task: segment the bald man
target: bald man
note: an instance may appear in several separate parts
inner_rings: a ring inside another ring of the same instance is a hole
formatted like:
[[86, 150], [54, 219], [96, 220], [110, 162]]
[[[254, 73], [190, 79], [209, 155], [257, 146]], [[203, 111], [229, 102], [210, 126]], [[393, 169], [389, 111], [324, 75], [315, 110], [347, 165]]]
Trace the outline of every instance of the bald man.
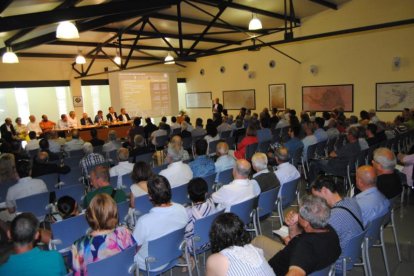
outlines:
[[243, 159], [238, 159], [233, 170], [233, 174], [234, 180], [230, 183], [221, 187], [218, 191], [212, 194], [212, 198], [215, 203], [219, 204], [218, 209], [226, 208], [226, 212], [229, 212], [231, 206], [236, 204], [247, 200], [257, 196], [260, 194], [260, 188], [258, 184], [255, 180], [249, 180], [248, 177], [250, 173], [251, 169], [251, 165], [247, 160]]
[[61, 174], [66, 174], [70, 172], [71, 170], [69, 166], [65, 165], [61, 166], [55, 163], [53, 163], [49, 162], [49, 154], [45, 151], [40, 151], [34, 159], [32, 167], [32, 177], [37, 177], [43, 175], [56, 173]]
[[357, 169], [356, 176], [356, 186], [361, 192], [355, 197], [359, 206], [360, 206], [362, 213], [362, 217], [364, 225], [367, 225], [367, 223], [387, 213], [389, 209], [390, 204], [387, 198], [377, 189], [376, 184], [377, 176], [374, 167], [370, 166], [362, 166]]
[[219, 142], [216, 147], [216, 156], [218, 156], [218, 157], [215, 163], [215, 167], [217, 175], [221, 172], [229, 169], [233, 168], [236, 162], [233, 156], [229, 155], [229, 148], [227, 143], [225, 142]]

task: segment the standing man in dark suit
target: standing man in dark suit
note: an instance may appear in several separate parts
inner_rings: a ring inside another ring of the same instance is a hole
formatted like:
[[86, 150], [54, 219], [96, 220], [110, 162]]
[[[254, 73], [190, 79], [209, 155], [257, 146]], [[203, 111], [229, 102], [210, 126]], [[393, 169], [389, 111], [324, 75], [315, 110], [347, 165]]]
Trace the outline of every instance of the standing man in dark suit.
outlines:
[[12, 124], [12, 122], [11, 118], [7, 118], [6, 117], [5, 122], [0, 128], [1, 134], [1, 138], [8, 142], [12, 142], [12, 141], [17, 139], [17, 134]]
[[89, 118], [87, 113], [83, 113], [83, 115], [80, 121], [81, 123], [81, 125], [93, 125], [93, 123], [90, 117]]
[[214, 114], [216, 113], [220, 116], [217, 117], [221, 117], [221, 113], [223, 112], [223, 105], [219, 103], [219, 98], [215, 98], [213, 102], [212, 108], [213, 116], [214, 118]]
[[120, 113], [121, 111], [121, 113], [118, 118], [119, 121], [126, 122], [131, 120], [129, 115], [126, 112], [125, 108], [121, 108]]
[[116, 111], [115, 113], [114, 110], [112, 106], [108, 108], [109, 112], [106, 116], [108, 121], [112, 123], [117, 122], [118, 119]]

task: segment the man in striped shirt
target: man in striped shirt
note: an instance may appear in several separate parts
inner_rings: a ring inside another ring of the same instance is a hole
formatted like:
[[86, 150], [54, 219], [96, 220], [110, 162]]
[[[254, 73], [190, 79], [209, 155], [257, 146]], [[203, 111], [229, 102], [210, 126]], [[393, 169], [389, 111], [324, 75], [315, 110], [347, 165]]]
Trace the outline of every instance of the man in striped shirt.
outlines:
[[95, 167], [95, 166], [105, 164], [106, 162], [105, 158], [101, 154], [95, 153], [93, 151], [93, 147], [91, 143], [87, 142], [82, 146], [82, 148], [85, 154], [85, 156], [81, 159], [79, 164], [81, 169], [82, 175], [82, 176], [87, 177], [88, 177], [89, 173], [89, 171]]

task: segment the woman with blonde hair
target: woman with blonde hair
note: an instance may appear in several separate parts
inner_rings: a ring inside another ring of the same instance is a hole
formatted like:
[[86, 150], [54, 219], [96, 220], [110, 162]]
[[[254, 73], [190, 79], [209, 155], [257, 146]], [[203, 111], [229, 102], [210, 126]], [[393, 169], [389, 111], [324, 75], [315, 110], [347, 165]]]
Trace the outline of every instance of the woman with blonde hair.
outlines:
[[91, 201], [85, 213], [87, 221], [90, 227], [89, 233], [75, 242], [72, 246], [71, 255], [72, 253], [72, 268], [74, 275], [87, 275], [87, 264], [101, 260], [116, 254], [130, 247], [135, 245], [135, 241], [129, 229], [123, 226], [118, 226], [118, 214], [117, 205], [110, 195], [102, 193], [95, 196]]
[[13, 154], [9, 153], [4, 153], [0, 155], [0, 184], [7, 183], [12, 183], [17, 181], [17, 177], [15, 163], [15, 158]]

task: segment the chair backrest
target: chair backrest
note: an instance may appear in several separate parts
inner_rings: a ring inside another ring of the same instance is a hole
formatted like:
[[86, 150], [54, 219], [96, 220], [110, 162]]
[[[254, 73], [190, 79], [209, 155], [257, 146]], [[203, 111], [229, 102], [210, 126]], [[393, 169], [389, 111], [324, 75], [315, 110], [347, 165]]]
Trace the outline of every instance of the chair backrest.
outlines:
[[72, 168], [70, 169], [77, 168], [79, 167], [79, 165], [81, 158], [79, 157], [68, 157], [70, 158], [65, 158], [64, 160], [64, 164], [70, 167]]
[[330, 265], [328, 266], [323, 269], [310, 273], [309, 276], [329, 276], [331, 272], [332, 269], [333, 271], [332, 265]]
[[281, 194], [279, 199], [281, 202], [283, 210], [284, 209], [291, 205], [291, 204], [296, 198], [297, 187], [300, 179], [299, 178], [294, 180], [293, 180], [282, 185], [281, 188]]
[[216, 141], [211, 141], [208, 145], [208, 155], [212, 155], [215, 154], [217, 145], [220, 141], [221, 143], [221, 140], [214, 140]]
[[183, 149], [188, 150], [192, 148], [192, 138], [190, 135], [189, 137], [185, 137], [182, 139], [183, 145]]
[[89, 226], [86, 219], [84, 214], [80, 214], [80, 215], [60, 221], [51, 224], [51, 228], [53, 236], [51, 243], [55, 246], [56, 250], [62, 250], [67, 248], [73, 244], [76, 240], [84, 236], [88, 230]]
[[276, 142], [280, 141], [280, 135], [282, 128], [278, 128], [276, 129], [272, 129], [272, 135], [273, 137], [272, 142]]
[[253, 210], [257, 204], [257, 197], [255, 197], [239, 203], [231, 206], [229, 211], [235, 214], [247, 225], [251, 220], [251, 214]]
[[284, 142], [289, 140], [288, 129], [289, 131], [289, 126], [281, 128], [280, 137], [281, 141], [283, 141]]
[[134, 257], [136, 253], [136, 246], [134, 245], [112, 256], [106, 258], [99, 261], [87, 264], [87, 271], [88, 275], [93, 276], [107, 275], [128, 276], [133, 275], [136, 268], [136, 264], [134, 262]]
[[229, 136], [230, 138], [230, 136], [232, 132], [232, 130], [227, 130], [229, 131], [224, 131], [220, 133], [220, 138], [223, 139], [227, 139]]
[[72, 167], [70, 172], [65, 174], [61, 174], [59, 175], [60, 181], [64, 183], [64, 185], [71, 185], [78, 184], [80, 183], [81, 171], [80, 167], [79, 166], [77, 167]]
[[119, 161], [118, 162], [117, 150], [111, 150], [113, 151], [106, 152], [106, 157], [109, 163], [117, 165]]
[[307, 149], [307, 155], [306, 153], [307, 160], [314, 158], [315, 156], [317, 145], [318, 144], [312, 144], [314, 145], [309, 145]]
[[345, 139], [346, 141], [346, 135], [344, 134], [340, 134], [340, 135], [337, 139], [335, 145], [336, 150], [339, 150], [344, 144]]
[[177, 135], [181, 133], [181, 128], [174, 128], [171, 134], [171, 136]]
[[146, 262], [150, 271], [152, 267], [157, 268], [168, 263], [168, 268], [174, 266], [177, 262], [178, 258], [182, 255], [182, 251], [180, 248], [184, 238], [184, 234], [185, 228], [181, 228], [163, 236], [159, 238], [148, 242], [148, 257], [146, 258]]
[[216, 175], [218, 174], [215, 173], [202, 177], [206, 182], [208, 186], [208, 192], [210, 195], [213, 191], [213, 187], [216, 177]]
[[134, 202], [135, 210], [139, 212], [139, 215], [142, 215], [148, 213], [153, 206], [148, 196], [149, 195], [141, 195], [143, 196], [136, 197], [134, 198]]
[[209, 235], [210, 229], [212, 224], [216, 217], [220, 216], [219, 215], [224, 213], [224, 209], [215, 213], [197, 220], [194, 223], [193, 249], [197, 249], [210, 242]]
[[319, 142], [316, 145], [316, 147], [315, 152], [317, 156], [325, 156], [325, 149], [327, 142], [327, 140]]
[[330, 140], [329, 138], [326, 146], [327, 152], [328, 154], [334, 150], [334, 147], [336, 142], [338, 138], [339, 137], [331, 137]]
[[218, 179], [218, 183], [223, 184], [229, 184], [232, 180], [233, 182], [233, 169], [230, 169], [226, 170], [219, 172]]
[[84, 156], [84, 152], [83, 149], [79, 149], [79, 150], [68, 151], [69, 157], [74, 158], [80, 158]]
[[342, 261], [345, 257], [346, 261], [346, 270], [351, 270], [354, 264], [359, 262], [359, 261], [361, 257], [361, 246], [366, 235], [367, 231], [367, 229], [365, 229], [365, 230], [358, 234], [354, 236], [349, 240], [347, 244], [343, 250], [339, 260], [342, 266]]
[[109, 181], [111, 186], [114, 188], [117, 188], [118, 184], [118, 176], [114, 176], [110, 177]]
[[69, 196], [76, 200], [79, 206], [82, 204], [82, 200], [84, 195], [85, 190], [84, 185], [80, 184], [75, 184], [77, 185], [72, 185], [64, 186], [60, 189], [55, 190], [56, 196], [57, 200], [58, 199], [63, 196]]
[[368, 238], [368, 247], [370, 247], [377, 242], [380, 238], [380, 229], [384, 222], [384, 221], [389, 214], [388, 213], [390, 212], [387, 212], [387, 213], [372, 220], [366, 228], [367, 228], [366, 238]]
[[55, 185], [58, 183], [58, 179], [59, 175], [56, 173], [51, 173], [53, 174], [48, 174], [35, 177], [33, 178], [38, 179], [40, 179], [44, 181], [47, 187], [48, 191], [52, 191], [56, 189]]
[[93, 147], [93, 152], [96, 153], [102, 154], [103, 152], [103, 145], [99, 145], [101, 146], [97, 146]]
[[172, 200], [173, 202], [181, 204], [185, 204], [189, 202], [188, 193], [187, 188], [188, 190], [188, 184], [185, 184], [172, 188], [171, 192], [172, 194]]
[[16, 201], [17, 212], [30, 212], [34, 214], [34, 215], [38, 217], [46, 215], [49, 211], [47, 207], [49, 203], [50, 196], [49, 192], [42, 193], [18, 199]]
[[150, 153], [146, 153], [135, 156], [134, 164], [135, 163], [141, 161], [142, 161], [151, 165], [152, 161], [153, 161], [153, 157], [154, 153], [152, 152], [148, 152]]
[[260, 194], [259, 196], [258, 205], [258, 214], [259, 218], [267, 215], [272, 213], [273, 210], [277, 199], [280, 187], [278, 187], [269, 190]]
[[264, 153], [268, 153], [267, 152], [270, 147], [271, 143], [271, 141], [264, 141], [259, 143], [257, 151]]
[[128, 201], [125, 201], [117, 203], [118, 213], [119, 223], [120, 223], [124, 222], [128, 214], [129, 207], [129, 203]]
[[35, 149], [33, 150], [29, 150], [28, 153], [30, 158], [32, 158], [36, 157], [39, 151], [39, 149]]
[[167, 145], [169, 138], [169, 136], [167, 135], [161, 135], [163, 136], [159, 136], [155, 137], [155, 141], [157, 149], [158, 148], [165, 147]]
[[158, 173], [168, 167], [169, 164], [164, 164], [156, 167], [154, 167], [152, 168], [152, 172], [155, 174], [160, 174]]
[[0, 202], [5, 202], [6, 200], [7, 193], [9, 188], [15, 184], [17, 182], [15, 181], [7, 181], [2, 183], [1, 182], [0, 195]]
[[297, 166], [301, 161], [301, 159], [303, 155], [303, 149], [304, 147], [302, 146], [298, 148], [297, 148], [295, 152], [292, 154], [291, 159], [291, 163], [295, 166]]
[[134, 184], [132, 180], [131, 175], [129, 172], [128, 174], [126, 174], [122, 175], [122, 185], [125, 186], [128, 191], [129, 191], [132, 184]]
[[249, 145], [246, 147], [245, 155], [245, 159], [247, 160], [251, 160], [252, 157], [257, 150], [258, 146], [258, 143], [254, 143]]

